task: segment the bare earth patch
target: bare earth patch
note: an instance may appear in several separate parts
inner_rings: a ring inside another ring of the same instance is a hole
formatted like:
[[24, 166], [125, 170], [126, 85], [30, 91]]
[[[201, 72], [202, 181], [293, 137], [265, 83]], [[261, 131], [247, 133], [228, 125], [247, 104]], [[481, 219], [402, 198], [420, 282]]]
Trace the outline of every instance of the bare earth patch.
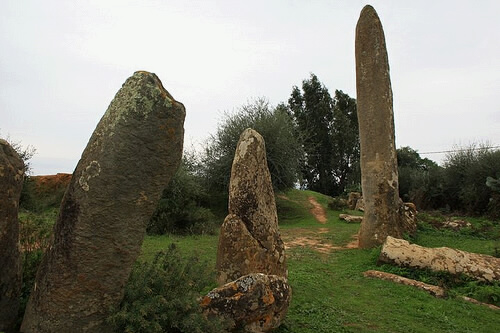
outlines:
[[335, 250], [356, 249], [358, 245], [357, 235], [353, 235], [353, 241], [344, 246], [337, 246], [329, 242], [325, 239], [321, 237], [321, 235], [329, 232], [329, 228], [321, 228], [313, 230], [301, 228], [295, 229], [287, 229], [281, 231], [281, 236], [286, 250], [298, 247], [307, 247], [321, 253], [327, 254]]
[[316, 218], [316, 220], [322, 224], [326, 224], [327, 220], [326, 214], [324, 208], [318, 203], [314, 197], [310, 196], [308, 199], [309, 203], [313, 206], [310, 211], [312, 215]]

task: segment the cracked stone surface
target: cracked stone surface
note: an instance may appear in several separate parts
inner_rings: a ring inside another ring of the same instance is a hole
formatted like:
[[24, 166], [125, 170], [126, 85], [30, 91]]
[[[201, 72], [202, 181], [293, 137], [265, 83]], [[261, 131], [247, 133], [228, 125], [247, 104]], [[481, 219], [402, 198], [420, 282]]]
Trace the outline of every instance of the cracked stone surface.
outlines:
[[164, 88], [156, 75], [146, 72], [137, 72], [126, 81], [113, 100], [92, 135], [74, 172], [62, 202], [60, 212], [55, 225], [53, 239], [41, 262], [37, 275], [35, 286], [28, 303], [21, 330], [22, 332], [111, 332], [105, 320], [111, 307], [121, 302], [124, 287], [134, 262], [139, 254], [145, 231], [146, 224], [157, 204], [158, 199], [180, 163], [183, 143], [185, 110], [183, 105], [175, 100]]
[[16, 322], [17, 318], [21, 292], [22, 273], [21, 264], [21, 258], [19, 242], [19, 227], [18, 214], [19, 204], [23, 183], [25, 166], [23, 161], [7, 141], [0, 139], [0, 253], [0, 331], [4, 331], [11, 332]]
[[496, 258], [491, 256], [463, 251], [445, 247], [437, 248], [428, 248], [412, 244], [405, 240], [395, 238], [388, 236], [383, 246], [379, 259], [380, 262], [390, 263], [405, 267], [426, 268], [435, 271], [444, 271], [453, 274], [458, 274], [462, 273], [478, 280], [491, 282], [494, 281], [500, 281], [500, 258]]
[[221, 228], [219, 239], [217, 259], [218, 283], [222, 285], [250, 273], [262, 273], [287, 277], [287, 271], [285, 259], [285, 248], [279, 232], [276, 207], [270, 174], [267, 165], [266, 153], [264, 140], [260, 134], [251, 129], [246, 129], [241, 135], [238, 143], [233, 162], [229, 190], [229, 214], [226, 218]]

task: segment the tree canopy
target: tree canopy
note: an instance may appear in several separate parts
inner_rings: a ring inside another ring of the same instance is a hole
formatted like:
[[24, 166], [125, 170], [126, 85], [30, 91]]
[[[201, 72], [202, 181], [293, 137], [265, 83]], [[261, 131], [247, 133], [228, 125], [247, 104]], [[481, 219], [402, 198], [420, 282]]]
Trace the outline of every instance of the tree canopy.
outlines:
[[359, 138], [356, 107], [356, 101], [337, 89], [333, 98], [324, 84], [321, 83], [315, 74], [311, 74], [310, 78], [302, 82], [302, 90], [294, 86], [288, 102], [289, 113], [293, 119], [296, 127], [296, 131], [302, 135], [305, 155], [302, 170], [302, 187], [331, 195], [337, 195], [342, 193], [349, 184], [359, 183]]

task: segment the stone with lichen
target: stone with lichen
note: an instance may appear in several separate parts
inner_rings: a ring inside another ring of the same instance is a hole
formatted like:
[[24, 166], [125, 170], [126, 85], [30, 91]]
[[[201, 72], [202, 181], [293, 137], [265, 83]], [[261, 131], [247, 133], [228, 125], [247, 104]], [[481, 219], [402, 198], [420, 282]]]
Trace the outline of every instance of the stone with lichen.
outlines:
[[463, 251], [445, 247], [435, 248], [429, 248], [409, 243], [408, 241], [388, 236], [383, 246], [378, 261], [384, 263], [389, 263], [404, 267], [410, 267], [422, 269], [429, 269], [433, 271], [442, 271], [457, 275], [458, 274], [464, 274], [477, 280], [491, 282], [496, 281], [500, 281], [500, 258], [496, 258], [491, 256]]
[[218, 283], [222, 285], [250, 273], [262, 273], [287, 277], [284, 244], [280, 236], [274, 194], [270, 175], [267, 165], [266, 153], [264, 140], [260, 134], [251, 129], [246, 129], [241, 135], [238, 143], [233, 162], [229, 190], [229, 214], [222, 225], [219, 238], [217, 259]]
[[281, 276], [253, 273], [241, 277], [234, 281], [228, 283], [211, 291], [199, 301], [206, 316], [210, 317], [214, 316], [225, 319], [232, 323], [232, 330], [254, 333], [267, 332], [279, 326], [285, 317], [287, 312], [291, 297], [291, 289], [288, 284], [287, 279]]
[[0, 253], [0, 331], [12, 331], [16, 323], [20, 301], [22, 272], [21, 267], [21, 259], [19, 243], [19, 231], [18, 212], [19, 204], [23, 183], [25, 166], [23, 161], [17, 153], [7, 141], [0, 139]]
[[135, 260], [139, 254], [147, 223], [163, 190], [178, 167], [181, 159], [183, 142], [185, 109], [164, 88], [156, 75], [146, 72], [136, 72], [124, 84], [118, 92], [94, 131], [74, 172], [63, 199], [55, 227], [53, 240], [42, 260], [36, 279], [35, 287], [31, 294], [21, 328], [22, 332], [110, 332], [111, 328], [105, 321], [112, 307], [118, 305], [123, 295], [123, 289]]

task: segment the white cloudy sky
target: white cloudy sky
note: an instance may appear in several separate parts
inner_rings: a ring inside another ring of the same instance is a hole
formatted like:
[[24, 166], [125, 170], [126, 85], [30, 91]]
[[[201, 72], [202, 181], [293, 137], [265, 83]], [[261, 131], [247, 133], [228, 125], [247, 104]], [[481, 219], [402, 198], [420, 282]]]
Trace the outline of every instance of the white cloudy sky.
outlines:
[[[136, 69], [157, 73], [168, 91], [187, 108], [185, 145], [201, 143], [214, 130], [224, 111], [232, 111], [252, 98], [266, 96], [274, 104], [287, 100], [293, 85], [298, 85], [313, 72], [333, 92], [337, 88], [355, 97], [354, 35], [356, 23], [365, 1], [347, 0], [219, 0], [82, 0], [78, 1], [52, 0], [0, 0], [0, 135], [36, 147], [37, 153], [33, 160], [34, 174], [72, 172], [93, 130], [121, 85]], [[387, 41], [393, 88], [397, 146], [409, 146], [421, 152], [448, 150], [457, 145], [488, 141], [494, 145], [500, 145], [500, 0], [461, 1], [457, 0], [371, 1], [382, 21]], [[442, 161], [443, 155], [424, 155], [438, 161]]]

